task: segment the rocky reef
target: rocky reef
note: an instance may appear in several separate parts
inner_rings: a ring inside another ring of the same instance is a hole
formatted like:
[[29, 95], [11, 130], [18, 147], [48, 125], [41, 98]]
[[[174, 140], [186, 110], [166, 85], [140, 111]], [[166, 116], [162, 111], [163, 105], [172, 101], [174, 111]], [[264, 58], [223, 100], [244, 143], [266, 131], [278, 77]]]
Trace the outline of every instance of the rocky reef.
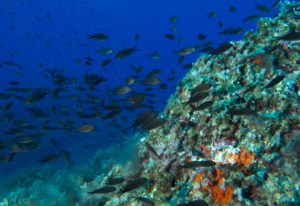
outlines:
[[[299, 201], [299, 163], [300, 123], [299, 91], [300, 85], [299, 11], [300, 3], [284, 2], [281, 11], [275, 18], [260, 18], [257, 25], [257, 32], [248, 31], [243, 40], [223, 44], [211, 54], [201, 55], [183, 80], [179, 83], [175, 94], [169, 98], [168, 103], [160, 117], [166, 120], [162, 126], [144, 133], [138, 145], [139, 166], [134, 173], [125, 175], [125, 168], [117, 164], [113, 165], [105, 175], [96, 177], [87, 182], [82, 178], [80, 185], [81, 196], [72, 205], [191, 205], [296, 205]], [[125, 177], [124, 181], [117, 182], [108, 187], [107, 183], [114, 178]], [[26, 198], [21, 198], [17, 200], [26, 204]]]

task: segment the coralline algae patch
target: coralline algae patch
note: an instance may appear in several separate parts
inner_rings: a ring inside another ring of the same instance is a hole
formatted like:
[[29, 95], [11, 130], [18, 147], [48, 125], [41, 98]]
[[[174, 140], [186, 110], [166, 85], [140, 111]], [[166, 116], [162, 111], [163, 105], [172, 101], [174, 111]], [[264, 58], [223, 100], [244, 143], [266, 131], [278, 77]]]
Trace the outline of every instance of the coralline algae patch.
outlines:
[[[285, 2], [282, 6], [281, 13], [272, 19], [264, 18], [258, 21], [257, 32], [247, 32], [243, 40], [224, 44], [217, 49], [215, 54], [203, 55], [199, 58], [185, 78], [178, 84], [176, 93], [170, 97], [166, 108], [160, 117], [166, 121], [162, 126], [149, 131], [141, 139], [138, 152], [139, 165], [133, 174], [127, 174], [127, 169], [114, 164], [104, 178], [99, 176], [80, 183], [81, 195], [78, 202], [72, 205], [103, 205], [107, 206], [116, 205], [124, 206], [143, 205], [186, 205], [296, 205], [299, 201], [299, 176], [297, 172], [299, 168], [300, 116], [299, 98], [300, 78], [299, 17], [298, 10], [300, 3], [293, 3]], [[109, 177], [124, 177], [125, 181], [114, 188], [102, 188], [103, 191], [114, 191], [107, 194], [88, 194], [93, 190], [105, 186]]]

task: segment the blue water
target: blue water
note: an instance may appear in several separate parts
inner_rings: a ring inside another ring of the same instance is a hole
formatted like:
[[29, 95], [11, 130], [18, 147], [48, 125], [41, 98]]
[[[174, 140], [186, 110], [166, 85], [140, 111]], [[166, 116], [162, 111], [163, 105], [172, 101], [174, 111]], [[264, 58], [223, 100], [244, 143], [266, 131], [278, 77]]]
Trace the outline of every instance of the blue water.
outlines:
[[[270, 6], [276, 1], [272, 0], [213, 0], [209, 1], [191, 0], [160, 0], [144, 1], [130, 0], [124, 1], [118, 0], [102, 1], [91, 0], [71, 1], [53, 0], [49, 1], [39, 0], [1, 0], [0, 5], [0, 66], [0, 92], [22, 96], [26, 98], [32, 92], [22, 93], [6, 91], [10, 87], [49, 88], [51, 91], [56, 88], [47, 70], [64, 70], [61, 74], [69, 78], [76, 77], [78, 83], [62, 85], [66, 90], [59, 93], [60, 99], [53, 99], [50, 94], [35, 104], [27, 105], [13, 97], [6, 99], [1, 99], [0, 106], [4, 106], [9, 102], [13, 101], [13, 105], [6, 111], [15, 115], [10, 122], [0, 123], [0, 140], [7, 140], [19, 136], [6, 134], [9, 129], [13, 127], [12, 120], [26, 120], [38, 128], [34, 130], [24, 130], [24, 135], [44, 132], [45, 136], [40, 138], [41, 144], [39, 148], [33, 149], [28, 152], [18, 152], [11, 162], [0, 162], [0, 175], [11, 174], [21, 168], [26, 167], [39, 167], [41, 159], [60, 150], [70, 151], [70, 158], [73, 164], [86, 164], [99, 149], [106, 148], [117, 143], [121, 144], [135, 132], [129, 128], [134, 122], [138, 114], [149, 108], [138, 108], [134, 112], [130, 112], [125, 109], [126, 104], [121, 103], [122, 113], [114, 119], [102, 120], [102, 118], [84, 119], [78, 117], [75, 113], [80, 105], [85, 113], [94, 112], [89, 107], [99, 107], [99, 111], [105, 114], [109, 112], [98, 105], [87, 103], [86, 94], [92, 94], [104, 101], [105, 105], [109, 104], [111, 98], [124, 100], [126, 96], [122, 97], [111, 94], [111, 90], [119, 86], [125, 85], [125, 78], [138, 74], [142, 80], [147, 73], [154, 69], [161, 69], [162, 73], [158, 77], [162, 83], [168, 83], [167, 89], [161, 89], [159, 85], [147, 86], [138, 83], [132, 86], [132, 92], [143, 92], [145, 88], [152, 87], [153, 91], [148, 93], [156, 96], [146, 98], [155, 101], [154, 111], [159, 112], [163, 111], [166, 102], [171, 94], [175, 93], [176, 85], [185, 75], [188, 69], [183, 69], [182, 65], [196, 61], [201, 52], [197, 51], [187, 56], [181, 65], [177, 63], [179, 57], [171, 51], [213, 40], [213, 48], [224, 42], [242, 39], [245, 32], [235, 35], [218, 35], [223, 30], [230, 27], [244, 27], [246, 31], [256, 29], [256, 21], [245, 22], [241, 19], [258, 12], [262, 17], [271, 17], [278, 13], [278, 8], [272, 10], [266, 14], [255, 8], [255, 2]], [[108, 80], [97, 85], [95, 90], [89, 90], [83, 79], [85, 71], [89, 74], [96, 74]], [[122, 59], [115, 59], [117, 51], [137, 45], [137, 51]], [[25, 108], [38, 107], [50, 115], [45, 118], [34, 118]], [[78, 133], [73, 130], [85, 123], [95, 125], [98, 130], [88, 133]], [[59, 120], [66, 121], [71, 120], [76, 122], [72, 131], [60, 130]], [[57, 111], [55, 115], [49, 112], [53, 104], [57, 107], [66, 106], [69, 117], [62, 115]], [[110, 37], [104, 41], [90, 40], [87, 36], [95, 33], [105, 33]], [[56, 160], [45, 164], [50, 164], [62, 168], [68, 166], [62, 157]], [[41, 131], [42, 122], [50, 120], [49, 126], [57, 127], [57, 130]], [[114, 54], [104, 54], [94, 52], [104, 47], [108, 47], [114, 50]], [[130, 64], [137, 67], [143, 64], [144, 70], [139, 74], [131, 69]], [[67, 97], [74, 94], [79, 95], [84, 102], [77, 102]], [[106, 67], [101, 67], [99, 63], [108, 58], [114, 59]], [[161, 58], [154, 60], [148, 57], [157, 50]], [[94, 60], [90, 66], [84, 65], [85, 57], [90, 57]], [[176, 40], [170, 40], [165, 37], [165, 33], [175, 34]], [[168, 22], [172, 15], [177, 15], [178, 21], [172, 24]], [[0, 151], [0, 154], [10, 154], [9, 143], [6, 148]], [[200, 41], [197, 37], [200, 32], [208, 37]], [[216, 11], [217, 15], [211, 18], [207, 16], [211, 11]], [[81, 93], [75, 88], [80, 86], [87, 89]], [[14, 62], [19, 67], [4, 64], [8, 61]], [[237, 7], [235, 12], [229, 12], [229, 6]], [[57, 148], [51, 144], [50, 138], [56, 140]], [[10, 85], [10, 81], [19, 81], [20, 85]], [[109, 125], [112, 121], [116, 121], [119, 127]], [[136, 33], [141, 37], [137, 40], [133, 40]], [[174, 24], [177, 28], [176, 32], [171, 32]], [[179, 36], [183, 38], [181, 44], [177, 42]], [[77, 58], [81, 59], [83, 63], [75, 63]], [[223, 28], [219, 28], [219, 21], [223, 22]], [[172, 76], [176, 79], [172, 81], [166, 80]], [[0, 118], [4, 115], [5, 111], [0, 111]], [[128, 121], [123, 121], [120, 117], [126, 117]], [[145, 105], [152, 105], [145, 100]], [[124, 129], [128, 134], [119, 131]]]

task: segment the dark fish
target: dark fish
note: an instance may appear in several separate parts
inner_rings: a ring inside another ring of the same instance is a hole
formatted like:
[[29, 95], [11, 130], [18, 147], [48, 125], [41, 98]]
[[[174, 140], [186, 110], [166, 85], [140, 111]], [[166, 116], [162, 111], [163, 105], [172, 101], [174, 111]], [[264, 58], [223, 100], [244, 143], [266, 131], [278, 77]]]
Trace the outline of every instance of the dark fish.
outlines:
[[102, 194], [114, 192], [116, 189], [115, 187], [110, 186], [107, 186], [100, 188], [90, 192], [87, 193], [91, 194]]
[[125, 186], [121, 188], [120, 192], [123, 194], [123, 193], [128, 192], [132, 190], [136, 189], [144, 184], [148, 181], [146, 178], [137, 178], [133, 180], [132, 180], [125, 185]]
[[88, 66], [91, 66], [93, 64], [89, 61], [85, 61], [84, 64]]
[[180, 166], [182, 168], [188, 169], [192, 168], [201, 167], [207, 167], [214, 166], [217, 164], [213, 161], [207, 160], [203, 161], [192, 161]]
[[184, 65], [183, 64], [182, 68], [187, 69], [191, 69], [193, 67], [193, 63], [188, 63]]
[[137, 50], [136, 49], [137, 46], [132, 47], [134, 48], [130, 48], [124, 49], [118, 52], [115, 57], [118, 59], [124, 58], [125, 57], [129, 55], [133, 52]]
[[269, 8], [266, 6], [262, 4], [260, 4], [254, 3], [256, 4], [256, 8], [260, 10], [260, 11], [264, 13], [268, 13], [269, 12]]
[[285, 75], [278, 75], [278, 76], [271, 80], [266, 86], [266, 88], [269, 88], [274, 86], [282, 81], [285, 77]]
[[100, 66], [103, 67], [109, 64], [112, 60], [113, 59], [107, 59], [105, 60], [100, 63]]
[[220, 54], [230, 49], [233, 45], [231, 43], [227, 42], [223, 43], [216, 49], [211, 53], [215, 55]]
[[220, 20], [218, 24], [220, 29], [221, 28], [223, 27], [223, 22], [221, 21]]
[[213, 105], [214, 102], [212, 101], [207, 101], [198, 106], [192, 109], [196, 111], [197, 110], [202, 110], [207, 108]]
[[121, 113], [122, 110], [119, 108], [117, 108], [113, 110], [105, 116], [104, 115], [103, 120], [109, 119], [113, 118], [117, 116]]
[[4, 110], [2, 111], [7, 111], [13, 104], [15, 102], [10, 101], [12, 102], [7, 103], [2, 109]]
[[156, 118], [158, 115], [158, 113], [150, 111], [151, 110], [147, 110], [138, 115], [137, 120], [136, 118], [135, 124], [131, 127], [135, 127], [134, 128], [140, 125], [147, 124], [147, 123], [152, 121], [152, 120], [156, 119]]
[[177, 22], [177, 17], [178, 16], [174, 15], [170, 17], [169, 22], [169, 23], [173, 23]]
[[187, 104], [194, 103], [200, 101], [208, 96], [210, 94], [207, 92], [199, 92], [194, 95], [190, 97], [188, 101], [183, 103], [183, 104]]
[[232, 5], [229, 9], [229, 11], [233, 13], [234, 12], [236, 11], [236, 8], [233, 6]]
[[0, 162], [11, 162], [13, 158], [15, 155], [15, 153], [14, 153], [7, 155], [8, 154], [4, 154], [0, 155]]
[[65, 150], [60, 150], [59, 153], [64, 159], [68, 164], [70, 161], [70, 152], [69, 152]]
[[149, 77], [155, 77], [161, 73], [163, 71], [160, 69], [153, 69], [153, 70], [149, 72], [146, 76]]
[[199, 35], [198, 33], [198, 39], [200, 40], [204, 40], [206, 37], [206, 35], [200, 33]]
[[243, 108], [239, 109], [233, 109], [229, 110], [229, 114], [234, 115], [255, 115], [257, 114], [256, 111], [251, 110], [246, 108]]
[[181, 204], [176, 205], [178, 206], [208, 206], [208, 205], [205, 201], [198, 199], [200, 200], [194, 200], [187, 203]]
[[185, 57], [184, 56], [180, 56], [178, 59], [178, 64], [182, 63], [183, 62]]
[[204, 82], [200, 84], [191, 90], [191, 96], [194, 96], [196, 93], [208, 90], [211, 88], [211, 85], [207, 83]]
[[300, 32], [293, 32], [289, 33], [281, 37], [275, 37], [276, 39], [283, 40], [292, 41], [299, 40], [300, 38]]
[[53, 147], [56, 147], [57, 145], [56, 141], [54, 139], [50, 138], [51, 143]]
[[145, 144], [146, 146], [149, 150], [150, 151], [159, 159], [160, 159], [160, 157], [152, 146], [147, 142]]
[[137, 41], [140, 37], [140, 36], [137, 32], [134, 37], [134, 40]]
[[143, 203], [150, 206], [154, 206], [155, 204], [153, 201], [147, 198], [141, 197], [134, 197], [134, 198]]
[[217, 14], [217, 12], [215, 11], [213, 11], [209, 13], [208, 16], [211, 17], [215, 17]]
[[162, 89], [167, 89], [167, 84], [165, 83], [163, 83], [158, 86]]
[[105, 184], [110, 185], [115, 185], [123, 183], [125, 180], [125, 178], [121, 177], [119, 178], [111, 178], [107, 180], [109, 181]]
[[146, 124], [142, 127], [142, 129], [147, 131], [150, 130], [154, 129], [161, 126], [165, 123], [165, 120], [163, 119], [155, 119], [150, 122]]
[[13, 62], [11, 61], [10, 61], [5, 61], [4, 64], [11, 66], [17, 65]]
[[214, 43], [211, 41], [209, 41], [202, 44], [203, 48], [204, 47], [212, 45]]
[[221, 35], [227, 34], [231, 35], [235, 35], [241, 33], [245, 30], [243, 27], [240, 27], [236, 28], [228, 28], [218, 33]]
[[38, 160], [43, 163], [53, 161], [59, 158], [59, 155], [57, 154], [52, 154], [54, 155], [50, 155], [41, 160]]
[[88, 39], [99, 40], [101, 41], [109, 39], [108, 38], [108, 36], [106, 34], [102, 33], [95, 33], [97, 34], [89, 35]]
[[249, 16], [248, 16], [242, 20], [246, 22], [249, 21], [255, 20], [259, 18], [260, 18], [260, 14], [253, 14]]
[[163, 35], [165, 36], [165, 37], [171, 40], [174, 40], [175, 38], [176, 37], [172, 34], [167, 33]]
[[39, 89], [39, 90], [35, 92], [28, 96], [25, 100], [25, 104], [29, 105], [37, 102], [44, 98], [45, 96], [48, 92], [46, 89]]
[[275, 2], [274, 3], [270, 8], [271, 9], [273, 9], [279, 6], [281, 2], [281, 0], [278, 0]]

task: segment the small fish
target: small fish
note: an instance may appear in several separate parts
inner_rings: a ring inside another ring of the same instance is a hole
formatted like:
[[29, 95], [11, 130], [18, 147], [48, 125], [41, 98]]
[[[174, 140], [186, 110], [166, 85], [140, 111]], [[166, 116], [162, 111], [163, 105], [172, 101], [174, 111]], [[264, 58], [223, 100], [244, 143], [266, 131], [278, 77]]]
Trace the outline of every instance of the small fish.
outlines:
[[144, 126], [142, 128], [143, 130], [148, 131], [156, 128], [162, 126], [165, 122], [165, 120], [163, 119], [155, 119], [150, 122], [146, 124], [144, 124]]
[[194, 96], [196, 93], [208, 90], [211, 88], [211, 85], [205, 82], [204, 82], [200, 84], [191, 90], [191, 96]]
[[214, 102], [212, 101], [207, 101], [198, 106], [192, 109], [196, 111], [197, 110], [202, 110], [207, 108], [213, 105]]
[[159, 53], [156, 51], [154, 53], [153, 51], [153, 55], [152, 53], [149, 57], [153, 59], [159, 59], [160, 57]]
[[11, 101], [12, 102], [7, 103], [3, 108], [2, 107], [3, 111], [7, 112], [6, 111], [15, 103]]
[[137, 32], [134, 37], [134, 40], [137, 41], [139, 40], [140, 36]]
[[269, 88], [274, 86], [281, 82], [285, 77], [285, 75], [278, 75], [278, 76], [271, 80], [266, 86], [266, 88]]
[[217, 14], [217, 12], [215, 11], [213, 11], [209, 13], [208, 16], [211, 17], [215, 17]]
[[90, 132], [96, 129], [96, 127], [92, 125], [86, 124], [84, 125], [83, 125], [79, 127], [74, 131], [79, 132], [84, 132], [85, 133]]
[[183, 103], [184, 104], [188, 104], [198, 102], [202, 100], [208, 96], [210, 94], [207, 92], [199, 92], [194, 95], [190, 97], [188, 101]]
[[13, 153], [8, 155], [6, 154], [1, 154], [0, 157], [0, 162], [11, 162], [13, 158], [15, 155], [15, 153]]
[[232, 5], [229, 9], [230, 12], [232, 13], [236, 11], [236, 8], [233, 6]]
[[59, 153], [64, 159], [68, 164], [70, 161], [70, 152], [69, 152], [65, 150], [60, 150]]
[[273, 9], [279, 6], [281, 2], [281, 0], [278, 0], [275, 2], [274, 3], [270, 8], [271, 9]]
[[242, 27], [237, 27], [239, 28], [228, 28], [218, 33], [221, 35], [227, 34], [230, 35], [235, 35], [241, 33], [246, 29]]
[[109, 64], [112, 60], [113, 59], [105, 59], [107, 60], [103, 60], [100, 64], [101, 67], [103, 67]]
[[106, 54], [110, 54], [114, 52], [113, 49], [109, 48], [101, 48], [100, 52]]
[[262, 4], [260, 4], [254, 3], [256, 4], [256, 8], [260, 10], [260, 11], [264, 13], [268, 13], [269, 12], [269, 8], [266, 6]]
[[255, 20], [259, 18], [260, 18], [260, 14], [253, 14], [249, 16], [248, 16], [242, 20], [246, 22], [249, 21]]
[[227, 42], [223, 43], [216, 49], [211, 53], [215, 55], [220, 54], [230, 49], [233, 45], [231, 43]]
[[115, 185], [123, 183], [125, 180], [125, 178], [121, 177], [119, 178], [111, 178], [107, 180], [109, 181], [105, 184], [110, 185]]
[[176, 23], [177, 21], [177, 17], [178, 16], [174, 15], [170, 17], [169, 22], [170, 23]]
[[172, 28], [172, 32], [176, 32], [177, 28], [176, 25], [173, 25]]
[[51, 138], [50, 139], [51, 143], [53, 147], [57, 147], [57, 144], [55, 140]]
[[223, 27], [223, 22], [221, 21], [220, 20], [218, 24], [220, 29], [221, 28]]
[[167, 89], [167, 84], [165, 83], [163, 83], [158, 86], [162, 89]]
[[127, 85], [131, 85], [135, 83], [135, 79], [132, 77], [128, 77], [128, 79], [127, 77], [125, 81]]
[[290, 41], [295, 41], [300, 39], [300, 32], [293, 32], [289, 33], [283, 36], [279, 37], [275, 37], [276, 39]]
[[123, 187], [122, 187], [120, 191], [122, 194], [126, 192], [128, 192], [132, 190], [136, 189], [141, 186], [147, 182], [148, 182], [148, 179], [144, 178], [138, 178], [134, 179], [129, 182]]
[[34, 141], [34, 138], [29, 136], [25, 136], [21, 137], [17, 137], [12, 140], [17, 143], [26, 144], [30, 143]]
[[204, 40], [206, 37], [206, 35], [199, 33], [201, 34], [197, 34], [199, 35], [197, 36], [199, 40]]
[[202, 161], [192, 161], [180, 166], [182, 168], [188, 169], [192, 168], [201, 167], [207, 167], [214, 166], [217, 164], [214, 161], [206, 160]]
[[102, 194], [114, 192], [116, 189], [115, 187], [110, 186], [106, 186], [92, 191], [87, 193], [91, 194]]
[[187, 69], [191, 69], [193, 67], [193, 63], [188, 63], [184, 65], [183, 64], [182, 68]]
[[181, 49], [176, 51], [176, 50], [172, 52], [175, 54], [183, 55], [187, 55], [192, 53], [196, 50], [195, 49], [194, 47], [185, 47]]
[[172, 34], [167, 33], [163, 35], [168, 39], [173, 40], [175, 40], [175, 36]]
[[102, 33], [95, 33], [97, 34], [90, 35], [89, 34], [88, 39], [90, 39], [102, 41], [107, 40], [109, 38], [106, 34]]
[[121, 86], [114, 89], [113, 93], [120, 96], [123, 95], [124, 95], [130, 92], [131, 90], [131, 88], [129, 86], [125, 85], [126, 86]]
[[147, 142], [146, 141], [145, 145], [149, 150], [150, 151], [159, 159], [160, 159], [160, 157], [152, 146]]
[[129, 48], [121, 50], [116, 54], [115, 58], [120, 59], [125, 57], [129, 55], [133, 52], [137, 50], [136, 49], [137, 46], [132, 47], [134, 48]]
[[157, 78], [153, 76], [149, 76], [151, 77], [147, 77], [142, 83], [146, 85], [156, 85], [160, 83], [160, 79]]
[[41, 160], [38, 160], [43, 163], [53, 161], [59, 158], [59, 155], [57, 154], [52, 154], [54, 155], [50, 155]]
[[184, 56], [180, 56], [178, 59], [178, 64], [182, 63], [183, 62], [185, 57]]

